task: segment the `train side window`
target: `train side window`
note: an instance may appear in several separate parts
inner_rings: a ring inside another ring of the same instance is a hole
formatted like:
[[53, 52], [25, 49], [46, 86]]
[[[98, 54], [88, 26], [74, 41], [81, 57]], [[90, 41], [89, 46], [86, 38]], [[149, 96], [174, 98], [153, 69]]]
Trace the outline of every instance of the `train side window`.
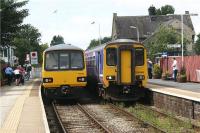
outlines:
[[58, 69], [58, 53], [54, 52], [49, 52], [45, 54], [47, 55], [46, 56], [45, 59], [46, 57], [45, 62], [45, 69], [48, 70], [54, 70]]
[[142, 48], [136, 48], [135, 51], [135, 64], [136, 66], [140, 66], [144, 65], [144, 49]]
[[106, 53], [106, 62], [108, 66], [115, 66], [117, 62], [117, 53], [116, 48], [107, 48]]
[[64, 53], [60, 53], [60, 69], [69, 69], [69, 53], [67, 52], [62, 52]]

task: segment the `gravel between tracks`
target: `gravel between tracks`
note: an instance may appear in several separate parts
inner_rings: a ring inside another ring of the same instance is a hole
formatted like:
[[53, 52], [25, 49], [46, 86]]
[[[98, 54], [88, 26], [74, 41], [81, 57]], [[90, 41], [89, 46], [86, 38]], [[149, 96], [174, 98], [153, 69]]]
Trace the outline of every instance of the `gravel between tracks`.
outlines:
[[56, 106], [57, 109], [62, 122], [63, 122], [63, 124], [68, 133], [99, 133], [103, 132], [100, 128], [83, 113], [78, 107], [79, 106], [73, 105], [69, 105], [71, 106]]
[[121, 113], [121, 112], [114, 109], [108, 105], [84, 105], [84, 107], [91, 111], [94, 116], [106, 126], [110, 129], [112, 129], [112, 131], [117, 133], [122, 132], [129, 132], [127, 133], [136, 132], [144, 132], [142, 133], [149, 132], [147, 133], [152, 132], [147, 129], [149, 128], [145, 128], [146, 126], [146, 125], [142, 123], [139, 123], [136, 119], [135, 121], [131, 118], [129, 118]]

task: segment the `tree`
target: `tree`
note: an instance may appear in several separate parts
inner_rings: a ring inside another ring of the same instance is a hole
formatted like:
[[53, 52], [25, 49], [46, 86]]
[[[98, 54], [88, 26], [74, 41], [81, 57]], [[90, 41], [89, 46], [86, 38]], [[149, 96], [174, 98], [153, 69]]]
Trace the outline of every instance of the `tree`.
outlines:
[[175, 10], [175, 8], [173, 6], [169, 5], [162, 6], [161, 8], [157, 9], [152, 5], [148, 8], [149, 15], [161, 15], [174, 14]]
[[32, 51], [36, 51], [38, 52], [39, 60], [41, 57], [40, 51], [41, 52], [39, 43], [40, 41], [41, 34], [39, 33], [38, 29], [37, 29], [29, 24], [25, 24], [27, 25], [23, 25], [20, 31], [19, 31], [14, 39], [13, 43], [15, 44], [16, 48], [16, 55], [19, 59], [19, 63], [23, 65], [26, 58], [26, 54], [28, 54]]
[[50, 46], [53, 46], [59, 44], [63, 44], [64, 42], [64, 38], [63, 37], [59, 35], [58, 36], [54, 35], [56, 36], [53, 36], [53, 38], [50, 44]]
[[197, 55], [200, 55], [200, 33], [196, 36], [198, 37], [194, 47], [194, 50]]
[[156, 15], [156, 10], [155, 6], [151, 5], [148, 9], [149, 15], [151, 16], [152, 15]]
[[24, 18], [27, 16], [28, 16], [28, 10], [26, 9], [19, 9], [28, 3], [28, 1], [23, 1], [19, 2], [15, 0], [1, 0], [1, 9], [0, 13], [1, 17], [1, 45], [4, 46], [9, 45], [13, 45], [13, 43], [12, 42], [16, 34], [20, 29]]
[[[175, 50], [172, 48], [168, 48], [167, 45], [174, 44], [181, 44], [181, 35], [172, 28], [169, 28], [161, 26], [157, 32], [153, 34], [155, 35], [151, 37], [148, 42], [145, 43], [146, 48], [147, 46], [148, 56], [152, 59], [153, 59], [157, 53], [167, 52], [171, 52]], [[188, 42], [187, 39], [184, 38], [184, 50], [185, 48], [184, 52], [185, 50], [186, 52], [186, 46], [185, 46]]]
[[42, 63], [43, 59], [42, 56], [43, 58], [43, 54], [44, 50], [48, 48], [50, 46], [46, 43], [40, 45], [39, 54], [40, 54], [39, 57], [41, 58], [38, 58], [38, 62], [41, 63]]
[[162, 6], [160, 10], [161, 10], [161, 15], [174, 14], [175, 10], [175, 8], [173, 6], [169, 5], [164, 5], [166, 6]]
[[[100, 45], [99, 42], [99, 40], [94, 39], [92, 40], [91, 41], [87, 49], [89, 49], [93, 47], [95, 47], [99, 45]], [[101, 39], [101, 44], [103, 44], [107, 42], [111, 41], [111, 37], [103, 37], [105, 38]]]

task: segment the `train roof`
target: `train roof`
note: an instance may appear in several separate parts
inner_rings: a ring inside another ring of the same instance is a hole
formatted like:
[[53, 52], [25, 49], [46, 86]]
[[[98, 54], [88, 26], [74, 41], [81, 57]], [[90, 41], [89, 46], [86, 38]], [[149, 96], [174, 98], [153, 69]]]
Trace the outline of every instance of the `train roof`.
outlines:
[[82, 50], [82, 49], [72, 45], [68, 44], [57, 44], [59, 45], [55, 45], [50, 47], [45, 50], [45, 52], [49, 51], [58, 50]]
[[134, 44], [132, 43], [137, 44], [138, 44], [142, 45], [143, 44], [134, 40], [128, 39], [118, 39], [116, 40], [110, 41], [101, 45], [94, 47], [90, 49], [86, 50], [86, 52], [91, 52], [98, 51], [109, 45], [116, 44], [122, 44], [120, 43], [127, 44]]
[[108, 44], [114, 44], [123, 43], [130, 44], [134, 43], [137, 44], [141, 44], [141, 43], [134, 40], [128, 39], [116, 39], [118, 40], [111, 41], [106, 44], [110, 45]]

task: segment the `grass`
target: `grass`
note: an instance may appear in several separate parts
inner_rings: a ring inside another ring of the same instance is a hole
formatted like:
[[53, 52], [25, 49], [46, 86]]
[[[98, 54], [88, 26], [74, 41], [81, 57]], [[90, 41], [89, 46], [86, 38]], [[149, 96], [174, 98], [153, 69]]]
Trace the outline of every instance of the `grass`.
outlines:
[[[168, 132], [172, 133], [189, 132], [194, 132], [193, 128], [192, 130], [192, 125], [190, 121], [187, 122], [179, 121], [173, 118], [173, 114], [170, 114], [172, 117], [168, 117], [162, 116], [155, 112], [151, 110], [147, 109], [145, 109], [139, 105], [134, 105], [136, 106], [131, 106], [125, 109], [127, 110], [127, 111], [132, 113], [143, 120], [148, 122], [158, 127], [167, 131]], [[116, 106], [119, 106], [123, 108], [125, 106], [122, 104], [120, 104]]]

